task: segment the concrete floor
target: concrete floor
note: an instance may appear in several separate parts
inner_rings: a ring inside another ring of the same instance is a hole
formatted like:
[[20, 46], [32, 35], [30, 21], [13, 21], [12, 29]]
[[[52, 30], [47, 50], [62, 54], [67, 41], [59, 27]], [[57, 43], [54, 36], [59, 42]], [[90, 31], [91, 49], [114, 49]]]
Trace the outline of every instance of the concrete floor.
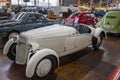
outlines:
[[[108, 37], [108, 39], [103, 41], [102, 45], [101, 46], [99, 51], [93, 51], [92, 47], [90, 46], [81, 51], [78, 52], [67, 56], [63, 57], [60, 58], [60, 67], [56, 69], [55, 73], [52, 78], [52, 79], [49, 80], [106, 80], [108, 76], [115, 67], [120, 61], [120, 37]], [[24, 66], [18, 65], [13, 62], [10, 60], [5, 56], [2, 53], [3, 42], [1, 43], [0, 44], [0, 76], [0, 80], [32, 80], [25, 77], [25, 64]]]

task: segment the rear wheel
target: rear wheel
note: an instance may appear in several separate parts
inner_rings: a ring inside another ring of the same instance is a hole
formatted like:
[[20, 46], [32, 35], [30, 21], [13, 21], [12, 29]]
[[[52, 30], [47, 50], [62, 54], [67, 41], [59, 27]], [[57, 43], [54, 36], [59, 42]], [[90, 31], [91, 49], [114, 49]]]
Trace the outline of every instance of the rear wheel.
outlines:
[[93, 41], [93, 45], [92, 43], [94, 50], [98, 50], [102, 42], [104, 36], [102, 32], [99, 36], [100, 36], [99, 39], [98, 39], [94, 37]]
[[34, 80], [49, 80], [52, 76], [54, 73], [55, 69], [57, 66], [57, 60], [54, 56], [50, 55], [47, 56], [43, 58], [43, 59], [39, 61], [36, 67], [34, 75], [32, 78]]
[[9, 51], [7, 55], [8, 58], [14, 61], [15, 61], [16, 55], [16, 47], [17, 43], [14, 43], [10, 46]]

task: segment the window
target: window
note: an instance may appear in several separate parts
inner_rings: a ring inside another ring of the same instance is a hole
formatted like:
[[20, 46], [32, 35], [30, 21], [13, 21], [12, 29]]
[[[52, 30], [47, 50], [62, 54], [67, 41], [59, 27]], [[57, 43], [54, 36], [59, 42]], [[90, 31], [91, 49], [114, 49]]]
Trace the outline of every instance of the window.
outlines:
[[95, 17], [95, 15], [93, 14], [89, 14], [92, 16], [90, 17]]
[[106, 18], [109, 18], [114, 19], [118, 17], [114, 16], [106, 16]]
[[75, 17], [79, 17], [81, 15], [78, 13], [74, 13], [70, 15], [70, 17], [75, 16]]
[[78, 13], [77, 13], [72, 16], [78, 17], [81, 15]]
[[[28, 22], [37, 22], [37, 16], [36, 16], [33, 14], [29, 14], [27, 21]], [[39, 17], [38, 18], [39, 20]]]
[[88, 18], [92, 15], [88, 14], [84, 14], [85, 19], [86, 18]]
[[22, 20], [23, 19], [25, 14], [23, 13], [18, 19], [18, 20]]
[[91, 32], [91, 29], [85, 25], [79, 25], [77, 30], [78, 30], [80, 34], [89, 33]]
[[40, 15], [40, 21], [45, 21], [47, 19], [42, 15]]
[[16, 16], [11, 19], [13, 20], [22, 20], [24, 17], [25, 13], [20, 13], [16, 14]]
[[17, 20], [17, 19], [20, 14], [21, 13], [17, 13], [12, 19], [13, 20]]
[[36, 19], [36, 21], [40, 21], [39, 14], [34, 14], [34, 15]]

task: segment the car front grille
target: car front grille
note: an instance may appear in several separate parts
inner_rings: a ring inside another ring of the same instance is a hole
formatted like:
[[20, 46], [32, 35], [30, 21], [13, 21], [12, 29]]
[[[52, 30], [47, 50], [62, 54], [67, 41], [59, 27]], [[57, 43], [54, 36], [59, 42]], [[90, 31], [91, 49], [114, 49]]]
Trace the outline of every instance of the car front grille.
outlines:
[[19, 36], [19, 40], [16, 48], [16, 63], [21, 64], [25, 64], [27, 60], [27, 54], [28, 56], [27, 52], [28, 54], [27, 45], [27, 39], [21, 36]]

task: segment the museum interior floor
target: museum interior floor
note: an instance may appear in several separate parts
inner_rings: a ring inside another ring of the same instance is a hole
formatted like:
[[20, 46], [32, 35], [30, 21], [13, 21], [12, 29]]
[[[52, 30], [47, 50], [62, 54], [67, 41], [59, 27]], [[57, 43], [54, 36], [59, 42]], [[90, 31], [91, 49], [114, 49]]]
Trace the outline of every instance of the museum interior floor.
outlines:
[[[73, 54], [66, 56], [60, 58], [60, 67], [56, 69], [55, 73], [51, 79], [49, 80], [106, 80], [108, 76], [115, 67], [120, 61], [120, 37], [109, 36], [108, 38], [104, 40], [100, 48], [100, 50], [96, 51], [95, 52], [91, 46], [88, 47], [83, 50]], [[10, 60], [5, 56], [2, 53], [4, 42], [0, 41], [0, 80], [32, 80], [25, 77], [25, 64], [24, 66], [18, 65], [13, 62]]]

